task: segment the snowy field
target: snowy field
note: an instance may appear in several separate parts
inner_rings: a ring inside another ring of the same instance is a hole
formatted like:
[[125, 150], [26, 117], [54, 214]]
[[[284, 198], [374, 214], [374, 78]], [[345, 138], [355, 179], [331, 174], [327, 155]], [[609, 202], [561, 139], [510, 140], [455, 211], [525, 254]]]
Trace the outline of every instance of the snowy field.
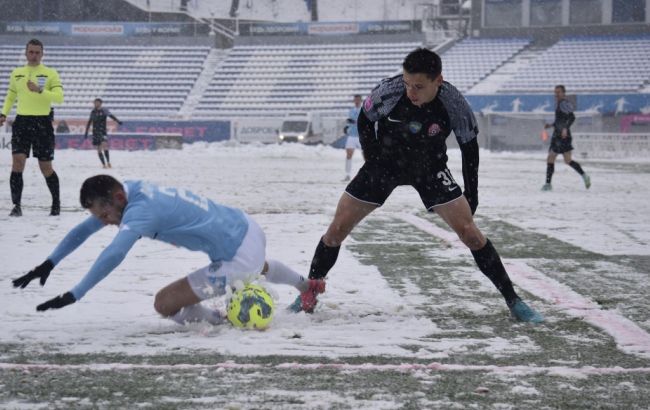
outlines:
[[[503, 409], [586, 408], [645, 408], [650, 398], [650, 158], [615, 161], [580, 160], [594, 185], [586, 191], [578, 175], [558, 159], [552, 192], [540, 192], [545, 176], [545, 153], [481, 153], [478, 224], [499, 250], [520, 294], [547, 318], [539, 327], [513, 322], [499, 294], [475, 266], [470, 254], [435, 215], [425, 213], [414, 189], [398, 187], [385, 206], [369, 216], [344, 244], [338, 262], [328, 276], [327, 289], [314, 315], [292, 314], [283, 309], [296, 297], [295, 289], [271, 284], [277, 308], [272, 327], [263, 333], [201, 324], [183, 327], [156, 316], [152, 297], [161, 287], [208, 263], [206, 256], [147, 239], [138, 242], [122, 264], [79, 302], [60, 310], [36, 312], [36, 305], [72, 288], [116, 233], [116, 227], [105, 227], [55, 268], [44, 288], [33, 282], [24, 290], [13, 289], [10, 282], [43, 261], [67, 231], [88, 215], [78, 204], [79, 187], [85, 178], [103, 172], [94, 151], [57, 151], [54, 165], [61, 181], [63, 211], [59, 217], [48, 217], [50, 197], [35, 160], [29, 159], [24, 176], [23, 218], [8, 218], [11, 205], [9, 188], [10, 156], [6, 149], [0, 158], [0, 281], [0, 408], [171, 408], [294, 409], [494, 408]], [[322, 146], [209, 144], [197, 143], [180, 151], [110, 152], [114, 168], [107, 171], [119, 179], [145, 179], [164, 185], [186, 188], [222, 203], [244, 209], [266, 229], [268, 257], [280, 260], [306, 275], [315, 246], [325, 230], [344, 187], [344, 151]], [[458, 181], [462, 181], [459, 150], [450, 150], [450, 168]], [[207, 304], [223, 309], [224, 300], [213, 300]], [[354, 166], [362, 164], [357, 151]]]

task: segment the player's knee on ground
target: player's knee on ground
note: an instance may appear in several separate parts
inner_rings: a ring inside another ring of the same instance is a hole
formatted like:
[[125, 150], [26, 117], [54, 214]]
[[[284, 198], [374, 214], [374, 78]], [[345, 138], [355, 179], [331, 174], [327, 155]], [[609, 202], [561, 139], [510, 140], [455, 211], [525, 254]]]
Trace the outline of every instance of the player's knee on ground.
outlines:
[[161, 316], [168, 317], [174, 315], [178, 310], [174, 311], [175, 307], [170, 303], [169, 304], [169, 299], [167, 294], [164, 290], [160, 290], [155, 296], [154, 304], [154, 308]]

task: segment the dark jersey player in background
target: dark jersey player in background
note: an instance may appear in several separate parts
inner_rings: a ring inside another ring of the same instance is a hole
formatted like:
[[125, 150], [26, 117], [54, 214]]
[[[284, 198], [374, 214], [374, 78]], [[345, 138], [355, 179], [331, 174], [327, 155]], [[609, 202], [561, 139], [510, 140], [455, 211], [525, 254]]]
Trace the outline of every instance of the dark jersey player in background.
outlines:
[[586, 188], [589, 189], [591, 185], [590, 177], [585, 173], [579, 163], [572, 159], [572, 139], [570, 127], [575, 120], [574, 110], [572, 105], [566, 98], [564, 85], [557, 85], [554, 90], [556, 102], [555, 119], [553, 124], [545, 124], [545, 128], [549, 128], [553, 127], [553, 133], [547, 159], [547, 166], [546, 181], [541, 190], [548, 191], [552, 189], [551, 181], [554, 170], [555, 161], [558, 154], [562, 154], [564, 158], [564, 162], [578, 172], [583, 179]]
[[94, 101], [94, 108], [91, 112], [85, 132], [84, 138], [88, 138], [88, 131], [91, 124], [93, 128], [93, 133], [92, 144], [97, 147], [97, 152], [103, 168], [111, 168], [111, 166], [108, 146], [107, 127], [107, 116], [116, 121], [119, 125], [123, 124], [107, 109], [102, 107], [103, 102], [101, 98], [96, 98]]
[[[428, 211], [435, 212], [454, 230], [465, 245], [469, 247], [479, 268], [493, 283], [502, 294], [513, 316], [520, 321], [540, 322], [544, 319], [519, 298], [516, 293], [496, 250], [475, 224], [472, 216], [478, 205], [478, 173], [479, 155], [476, 121], [467, 102], [457, 89], [443, 80], [440, 56], [430, 50], [418, 48], [407, 56], [403, 64], [403, 74], [382, 81], [366, 99], [358, 119], [358, 127], [365, 163], [347, 187], [338, 204], [333, 221], [317, 246], [310, 269], [309, 278], [324, 278], [336, 261], [341, 243], [361, 220], [383, 204], [396, 186], [411, 185], [416, 189]], [[456, 183], [447, 167], [446, 138], [453, 129], [460, 146], [463, 162], [464, 193]], [[304, 295], [292, 306], [315, 306], [317, 294]], [[305, 303], [305, 299], [311, 299], [311, 304]]]

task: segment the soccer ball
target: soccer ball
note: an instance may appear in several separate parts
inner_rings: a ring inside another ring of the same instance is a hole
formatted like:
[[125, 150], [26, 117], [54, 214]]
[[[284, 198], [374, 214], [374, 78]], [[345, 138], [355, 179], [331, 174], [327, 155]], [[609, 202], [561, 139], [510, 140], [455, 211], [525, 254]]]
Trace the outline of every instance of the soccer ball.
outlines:
[[261, 330], [267, 328], [272, 319], [274, 308], [274, 303], [272, 298], [264, 288], [258, 285], [252, 284], [247, 284], [244, 288], [234, 291], [227, 307], [227, 318], [236, 328], [255, 329]]

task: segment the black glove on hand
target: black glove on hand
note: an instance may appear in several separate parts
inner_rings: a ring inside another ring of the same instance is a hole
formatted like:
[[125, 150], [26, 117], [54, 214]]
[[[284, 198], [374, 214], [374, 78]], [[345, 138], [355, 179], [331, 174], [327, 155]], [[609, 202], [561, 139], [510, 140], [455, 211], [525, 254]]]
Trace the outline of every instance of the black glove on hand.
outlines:
[[37, 306], [36, 311], [44, 311], [50, 309], [58, 309], [66, 306], [76, 302], [75, 298], [71, 292], [67, 292], [43, 303]]
[[40, 265], [36, 267], [25, 275], [13, 280], [13, 286], [16, 287], [25, 288], [32, 280], [36, 278], [40, 278], [40, 283], [42, 287], [44, 285], [51, 271], [54, 267], [53, 262], [48, 259]]
[[471, 211], [472, 215], [474, 215], [478, 206], [478, 197], [479, 196], [468, 193], [468, 191], [464, 191], [463, 194], [466, 198], [469, 204]]

